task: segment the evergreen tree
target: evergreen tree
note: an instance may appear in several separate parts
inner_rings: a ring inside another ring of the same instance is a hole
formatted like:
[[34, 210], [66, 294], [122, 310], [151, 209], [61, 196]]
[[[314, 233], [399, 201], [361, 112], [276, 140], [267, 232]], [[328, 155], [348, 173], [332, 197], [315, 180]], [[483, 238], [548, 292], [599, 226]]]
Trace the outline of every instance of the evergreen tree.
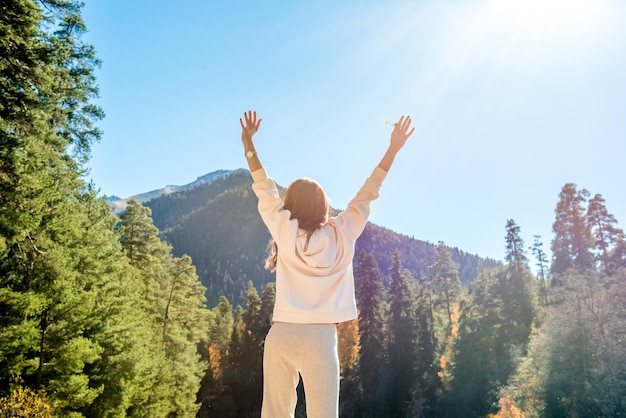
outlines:
[[430, 267], [433, 273], [433, 280], [435, 289], [435, 293], [442, 294], [448, 322], [448, 328], [447, 332], [449, 333], [452, 327], [452, 306], [454, 302], [461, 293], [461, 283], [458, 274], [458, 265], [452, 259], [450, 250], [445, 246], [443, 242], [439, 242], [438, 246], [435, 247], [434, 258], [434, 262]]
[[548, 271], [547, 266], [548, 261], [545, 253], [543, 250], [543, 244], [540, 239], [541, 237], [535, 234], [532, 249], [533, 254], [536, 259], [536, 265], [538, 273], [538, 277], [541, 282], [541, 299], [544, 309], [546, 309], [548, 305], [548, 292], [546, 283]]
[[355, 295], [359, 312], [359, 338], [360, 342], [359, 355], [359, 374], [363, 395], [363, 417], [381, 417], [386, 407], [385, 403], [384, 390], [386, 386], [385, 372], [385, 350], [383, 308], [384, 292], [382, 275], [374, 258], [371, 254], [361, 251], [357, 259], [357, 263], [354, 270], [355, 282]]
[[403, 416], [406, 412], [411, 401], [411, 393], [415, 379], [416, 340], [415, 329], [415, 320], [413, 315], [415, 311], [413, 304], [414, 298], [414, 280], [407, 271], [403, 270], [398, 252], [395, 251], [389, 275], [388, 324], [387, 328], [389, 340], [388, 344], [389, 380], [387, 387], [388, 400], [387, 411], [388, 416]]
[[200, 283], [190, 257], [186, 255], [180, 258], [172, 258], [168, 264], [168, 275], [169, 283], [165, 282], [164, 290], [167, 296], [162, 328], [162, 338], [165, 355], [169, 367], [167, 371], [174, 384], [170, 389], [169, 396], [172, 405], [171, 409], [178, 416], [195, 417], [199, 407], [195, 396], [199, 389], [201, 379], [208, 365], [199, 359], [198, 346], [207, 342], [208, 312], [205, 306], [206, 299], [204, 295], [206, 289]]
[[510, 265], [514, 265], [518, 271], [522, 271], [527, 268], [528, 263], [528, 259], [525, 252], [524, 242], [520, 235], [520, 228], [513, 219], [508, 219], [506, 226], [506, 239], [505, 237], [506, 246], [505, 259]]
[[[231, 410], [228, 416], [237, 417], [244, 417], [248, 405], [244, 405], [240, 401], [247, 392], [248, 388], [247, 379], [249, 371], [245, 368], [247, 351], [244, 344], [246, 329], [243, 319], [244, 314], [244, 310], [241, 306], [237, 306], [234, 312], [233, 319], [233, 326], [228, 351], [226, 356], [223, 360], [223, 381], [226, 387], [226, 391], [221, 402], [225, 402], [229, 405]], [[221, 410], [227, 410], [223, 406]]]
[[614, 262], [614, 256], [616, 250], [624, 240], [624, 231], [617, 227], [617, 221], [613, 215], [609, 214], [605, 205], [605, 201], [600, 194], [596, 194], [589, 202], [586, 219], [594, 242], [592, 247], [601, 271], [610, 274], [620, 267], [624, 266], [623, 264]]
[[594, 261], [591, 253], [592, 239], [586, 220], [584, 203], [585, 204], [590, 193], [585, 189], [578, 191], [574, 183], [566, 183], [559, 194], [559, 201], [555, 210], [556, 219], [553, 224], [554, 238], [552, 242], [552, 250], [553, 254], [551, 271], [554, 275], [553, 284], [561, 284], [560, 275], [572, 268], [582, 271], [594, 268]]
[[432, 297], [428, 288], [423, 283], [418, 283], [416, 294], [415, 309], [417, 350], [416, 361], [416, 375], [412, 395], [411, 416], [433, 416], [434, 408], [437, 399], [437, 395], [442, 389], [439, 374], [440, 370], [437, 363], [437, 342], [435, 337], [434, 320], [431, 303]]
[[47, 391], [55, 416], [84, 416], [123, 415], [140, 387], [141, 366], [129, 367], [138, 357], [142, 333], [141, 312], [134, 308], [134, 278], [123, 275], [128, 266], [123, 259], [107, 206], [81, 178], [93, 142], [99, 139], [100, 133], [94, 124], [104, 113], [89, 101], [98, 95], [92, 72], [98, 63], [92, 47], [80, 40], [85, 28], [80, 16], [81, 4], [73, 1], [48, 1], [8, 0], [0, 6], [0, 206], [0, 323], [0, 392], [7, 394], [10, 383], [20, 381], [26, 387]]
[[[626, 293], [621, 285], [607, 284], [607, 278], [600, 274], [588, 271], [583, 274], [570, 270], [564, 280], [564, 285], [555, 290], [555, 297], [559, 303], [549, 310], [542, 327], [534, 333], [527, 355], [520, 366], [513, 382], [518, 389], [514, 394], [516, 401], [529, 417], [592, 416], [622, 417], [626, 412], [625, 392], [626, 360], [626, 349], [621, 338], [626, 330], [626, 308], [623, 302]], [[618, 274], [620, 282], [624, 280], [623, 271]]]
[[267, 320], [263, 320], [260, 315], [262, 303], [257, 291], [252, 282], [250, 280], [247, 285], [247, 290], [245, 304], [245, 310], [243, 313], [243, 329], [240, 365], [242, 373], [245, 373], [243, 392], [240, 393], [238, 398], [243, 412], [242, 416], [248, 416], [260, 410], [262, 400], [263, 384], [263, 345], [267, 330], [264, 325], [267, 324]]
[[189, 256], [174, 258], [171, 253], [171, 247], [158, 238], [158, 229], [153, 225], [150, 215], [150, 210], [140, 204], [135, 200], [131, 200], [120, 220], [121, 243], [129, 262], [140, 279], [142, 299], [139, 304], [146, 315], [153, 332], [152, 337], [147, 339], [146, 344], [152, 346], [153, 356], [160, 359], [161, 366], [149, 379], [151, 387], [141, 413], [148, 413], [152, 416], [166, 416], [171, 413], [180, 416], [195, 416], [199, 407], [196, 400], [201, 378], [207, 366], [201, 360], [196, 348], [205, 340], [208, 323], [208, 312], [205, 306], [205, 289], [199, 282], [195, 269]]
[[464, 306], [459, 325], [458, 337], [455, 342], [455, 363], [453, 367], [452, 391], [447, 400], [448, 405], [447, 416], [456, 417], [483, 417], [490, 413], [494, 413], [499, 388], [507, 382], [509, 377], [516, 369], [518, 359], [525, 351], [534, 317], [532, 292], [524, 284], [532, 278], [529, 272], [518, 272], [516, 266], [507, 266], [493, 271], [485, 272], [472, 284], [468, 303]]
[[453, 369], [452, 391], [449, 395], [447, 415], [455, 417], [482, 417], [495, 411], [498, 399], [498, 392], [517, 368], [518, 360], [525, 352], [535, 315], [534, 291], [534, 278], [528, 269], [523, 243], [519, 235], [519, 227], [510, 219], [506, 227], [506, 258], [509, 264], [492, 271], [483, 272], [470, 287], [470, 297], [463, 309], [459, 325], [458, 337], [455, 341], [455, 363]]
[[232, 306], [225, 296], [221, 296], [217, 306], [211, 310], [211, 315], [208, 328], [208, 338], [209, 344], [206, 350], [206, 360], [209, 366], [204, 377], [203, 377], [198, 395], [198, 400], [202, 405], [197, 417], [220, 417], [227, 416], [227, 411], [232, 409], [231, 405], [224, 402], [225, 396], [223, 396], [225, 389], [223, 378], [224, 374], [224, 369], [227, 365], [225, 360], [227, 356], [233, 328], [233, 311]]

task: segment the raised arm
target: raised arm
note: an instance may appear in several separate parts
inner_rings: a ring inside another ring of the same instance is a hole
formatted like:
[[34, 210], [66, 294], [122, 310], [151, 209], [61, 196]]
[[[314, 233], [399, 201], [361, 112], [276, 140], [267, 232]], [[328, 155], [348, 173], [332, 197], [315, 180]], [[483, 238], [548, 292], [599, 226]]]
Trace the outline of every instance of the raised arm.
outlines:
[[262, 164], [259, 158], [254, 145], [253, 138], [254, 135], [258, 130], [261, 123], [262, 119], [257, 119], [256, 111], [244, 113], [244, 119], [240, 118], [240, 124], [242, 128], [242, 133], [241, 137], [246, 157], [250, 171], [252, 172], [257, 170], [263, 168]]
[[396, 124], [392, 133], [389, 147], [378, 165], [378, 167], [387, 172], [389, 171], [397, 153], [404, 145], [409, 137], [412, 135], [415, 129], [410, 127], [411, 123], [411, 118], [408, 116], [402, 116]]

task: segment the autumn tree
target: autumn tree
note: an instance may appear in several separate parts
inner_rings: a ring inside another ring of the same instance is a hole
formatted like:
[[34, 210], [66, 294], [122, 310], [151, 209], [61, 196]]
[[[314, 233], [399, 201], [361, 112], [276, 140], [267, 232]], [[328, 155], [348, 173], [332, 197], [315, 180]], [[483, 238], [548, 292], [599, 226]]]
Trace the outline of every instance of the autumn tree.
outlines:
[[201, 382], [200, 389], [198, 395], [198, 401], [202, 404], [197, 417], [227, 416], [227, 410], [232, 409], [232, 405], [225, 405], [223, 395], [226, 389], [224, 381], [225, 367], [227, 367], [226, 359], [229, 351], [230, 343], [233, 327], [233, 307], [225, 296], [221, 296], [216, 307], [211, 310], [208, 327], [208, 347], [206, 347], [205, 360], [209, 366]]

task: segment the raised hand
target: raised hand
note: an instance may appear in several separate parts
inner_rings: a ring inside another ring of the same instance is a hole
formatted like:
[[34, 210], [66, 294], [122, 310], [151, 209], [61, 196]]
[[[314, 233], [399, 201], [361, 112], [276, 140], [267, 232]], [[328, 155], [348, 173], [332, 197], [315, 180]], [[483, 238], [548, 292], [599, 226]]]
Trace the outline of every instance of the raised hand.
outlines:
[[257, 116], [256, 111], [249, 111], [244, 114], [245, 124], [243, 119], [240, 117], [240, 124], [242, 128], [242, 141], [251, 141], [253, 136], [258, 130], [261, 123], [262, 119], [257, 120]]
[[386, 171], [390, 169], [397, 153], [404, 145], [409, 137], [412, 135], [415, 129], [410, 127], [411, 123], [411, 118], [408, 116], [402, 116], [396, 124], [393, 131], [392, 131], [390, 144], [387, 150], [379, 164], [378, 167]]
[[391, 135], [391, 142], [390, 146], [396, 151], [403, 147], [407, 140], [414, 132], [415, 128], [410, 128], [411, 122], [410, 116], [402, 116], [397, 123], [396, 123]]

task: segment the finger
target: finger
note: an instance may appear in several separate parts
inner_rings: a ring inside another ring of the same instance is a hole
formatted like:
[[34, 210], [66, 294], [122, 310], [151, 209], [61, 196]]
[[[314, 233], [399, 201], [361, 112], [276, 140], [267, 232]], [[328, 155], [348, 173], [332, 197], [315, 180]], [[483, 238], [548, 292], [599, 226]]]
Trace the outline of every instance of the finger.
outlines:
[[415, 130], [415, 127], [413, 127], [406, 135], [407, 138], [411, 136]]
[[401, 128], [405, 117], [403, 116], [405, 115], [401, 116], [397, 123], [396, 122], [396, 127], [400, 127]]
[[240, 120], [240, 124], [242, 128], [242, 129], [246, 129], [245, 128], [242, 118], [238, 119]]
[[262, 119], [258, 119], [258, 122], [257, 120], [255, 127], [257, 131], [260, 126]]
[[409, 128], [411, 121], [411, 120], [410, 116], [407, 116], [403, 122], [403, 128], [405, 131]]

